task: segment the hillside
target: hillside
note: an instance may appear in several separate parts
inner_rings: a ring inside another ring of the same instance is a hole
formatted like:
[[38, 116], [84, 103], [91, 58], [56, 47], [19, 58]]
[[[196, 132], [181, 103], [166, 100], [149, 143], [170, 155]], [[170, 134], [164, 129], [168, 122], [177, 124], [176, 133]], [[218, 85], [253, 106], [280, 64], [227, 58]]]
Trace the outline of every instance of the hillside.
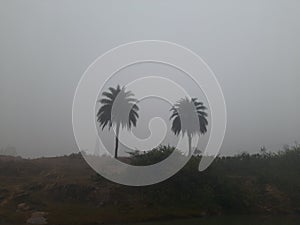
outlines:
[[[300, 213], [300, 147], [294, 147], [273, 155], [268, 153], [253, 155], [244, 154], [233, 157], [218, 157], [206, 172], [198, 173], [197, 168], [200, 157], [193, 157], [186, 167], [173, 177], [159, 184], [146, 187], [128, 187], [112, 183], [97, 175], [86, 163], [79, 154], [52, 158], [24, 159], [18, 157], [0, 156], [0, 224], [23, 224], [38, 221], [42, 224], [46, 221], [50, 224], [98, 224], [145, 221], [172, 218], [184, 218], [226, 214], [295, 214]], [[134, 153], [129, 160], [134, 164], [139, 165], [146, 164], [154, 158], [163, 158], [169, 153], [165, 147], [155, 152], [139, 155]]]

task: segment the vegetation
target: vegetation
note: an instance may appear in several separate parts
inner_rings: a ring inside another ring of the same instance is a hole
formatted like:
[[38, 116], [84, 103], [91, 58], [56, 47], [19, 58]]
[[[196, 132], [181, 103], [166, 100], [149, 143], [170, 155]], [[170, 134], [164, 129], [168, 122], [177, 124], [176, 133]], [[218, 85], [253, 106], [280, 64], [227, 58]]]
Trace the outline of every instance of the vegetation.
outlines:
[[172, 153], [176, 150], [175, 147], [165, 146], [160, 146], [156, 148], [155, 148], [148, 152], [141, 153], [140, 151], [128, 152], [128, 153], [130, 156], [130, 164], [138, 166], [142, 166], [151, 165], [159, 162], [165, 159]]
[[[174, 209], [184, 209], [197, 210], [192, 215], [209, 214], [243, 214], [256, 213], [254, 214], [300, 213], [300, 150], [299, 146], [292, 146], [276, 153], [270, 153], [264, 150], [259, 154], [252, 155], [245, 153], [239, 155], [227, 157], [218, 157], [210, 167], [204, 172], [198, 172], [198, 163], [202, 156], [194, 156], [184, 168], [177, 174], [168, 180], [159, 184], [148, 187], [140, 188], [143, 198], [148, 205], [166, 207], [174, 207]], [[175, 149], [171, 147], [162, 146], [149, 152], [141, 154], [135, 153], [132, 160], [135, 165], [149, 165], [149, 162], [157, 162], [164, 159]]]
[[199, 134], [203, 134], [207, 132], [207, 127], [208, 123], [207, 118], [207, 113], [205, 112], [206, 108], [203, 103], [198, 101], [197, 98], [187, 99], [189, 98], [183, 98], [178, 101], [170, 110], [172, 113], [170, 120], [172, 120], [172, 128], [171, 128], [175, 135], [179, 135], [181, 133], [183, 137], [186, 134], [188, 138], [188, 143], [189, 155], [193, 154], [192, 153], [192, 147], [191, 145], [193, 136]]
[[[178, 174], [163, 182], [155, 185], [144, 187], [129, 187], [113, 183], [96, 174], [86, 163], [79, 154], [73, 154], [69, 156], [50, 158], [32, 159], [33, 160], [4, 156], [0, 156], [0, 222], [11, 224], [21, 224], [29, 218], [32, 212], [43, 211], [47, 213], [46, 217], [50, 224], [91, 224], [146, 221], [161, 219], [200, 217], [208, 215], [249, 214], [300, 214], [300, 146], [292, 146], [276, 153], [271, 153], [265, 150], [258, 154], [251, 155], [246, 153], [229, 157], [218, 157], [206, 171], [198, 172], [198, 163], [202, 156], [193, 156], [185, 167]], [[149, 165], [164, 159], [175, 150], [173, 147], [161, 146], [149, 152], [140, 153], [134, 152], [129, 158], [132, 164], [139, 165]]]
[[[108, 93], [107, 91], [102, 93], [103, 98], [98, 101], [102, 104], [97, 114], [97, 120], [103, 130], [105, 126], [111, 127], [115, 126], [115, 152], [114, 157], [117, 158], [119, 141], [119, 135], [120, 127], [124, 128], [131, 129], [132, 125], [136, 127], [137, 120], [139, 116], [138, 111], [137, 101], [134, 97], [134, 94], [130, 91], [126, 91], [126, 88], [119, 85], [116, 88], [110, 87]], [[208, 123], [207, 118], [208, 114], [205, 112], [206, 108], [203, 103], [196, 98], [191, 98], [186, 97], [181, 99], [174, 104], [170, 110], [172, 114], [169, 119], [172, 120], [172, 128], [171, 128], [175, 135], [179, 135], [181, 133], [183, 137], [186, 133], [188, 140], [188, 153], [190, 157], [192, 154], [192, 139], [194, 135], [205, 134], [207, 130]]]
[[97, 114], [97, 120], [102, 128], [103, 130], [106, 125], [110, 128], [115, 125], [115, 152], [114, 157], [117, 158], [118, 152], [119, 139], [119, 135], [120, 127], [123, 128], [131, 129], [132, 126], [136, 126], [138, 115], [138, 111], [139, 109], [136, 103], [137, 101], [134, 97], [133, 99], [134, 94], [130, 91], [126, 91], [125, 87], [120, 88], [119, 84], [116, 88], [110, 87], [108, 92], [103, 92], [102, 94], [104, 97], [99, 101], [102, 105]]

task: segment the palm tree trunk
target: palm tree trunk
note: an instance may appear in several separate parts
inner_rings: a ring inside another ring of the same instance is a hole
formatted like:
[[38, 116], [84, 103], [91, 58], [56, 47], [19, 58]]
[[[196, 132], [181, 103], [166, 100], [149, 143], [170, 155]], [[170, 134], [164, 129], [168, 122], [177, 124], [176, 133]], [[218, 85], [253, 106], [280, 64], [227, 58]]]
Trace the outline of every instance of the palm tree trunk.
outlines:
[[120, 124], [117, 124], [116, 129], [115, 145], [115, 153], [114, 157], [117, 158], [118, 156], [118, 152], [119, 138], [119, 134]]
[[192, 152], [192, 145], [191, 147], [192, 138], [191, 134], [188, 134], [188, 145], [189, 149], [188, 156], [191, 156]]

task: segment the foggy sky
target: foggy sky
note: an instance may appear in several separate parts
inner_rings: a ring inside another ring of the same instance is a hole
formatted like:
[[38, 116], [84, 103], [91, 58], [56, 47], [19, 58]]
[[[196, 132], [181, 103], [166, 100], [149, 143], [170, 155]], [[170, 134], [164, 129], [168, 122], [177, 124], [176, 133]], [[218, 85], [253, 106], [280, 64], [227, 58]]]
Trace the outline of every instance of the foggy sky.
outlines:
[[78, 151], [72, 131], [72, 102], [76, 86], [84, 71], [96, 58], [112, 48], [128, 42], [146, 39], [156, 39], [174, 42], [193, 50], [205, 60], [214, 72], [222, 87], [227, 106], [228, 116], [227, 130], [222, 149], [222, 154], [235, 154], [243, 151], [257, 152], [262, 144], [271, 150], [278, 150], [282, 145], [300, 141], [299, 101], [300, 93], [299, 85], [300, 79], [300, 2], [296, 0], [208, 1], [83, 1], [67, 0], [57, 1], [47, 0], [43, 1], [33, 0], [1, 0], [0, 8], [0, 147], [15, 146], [19, 154], [26, 157], [51, 156], [66, 154]]

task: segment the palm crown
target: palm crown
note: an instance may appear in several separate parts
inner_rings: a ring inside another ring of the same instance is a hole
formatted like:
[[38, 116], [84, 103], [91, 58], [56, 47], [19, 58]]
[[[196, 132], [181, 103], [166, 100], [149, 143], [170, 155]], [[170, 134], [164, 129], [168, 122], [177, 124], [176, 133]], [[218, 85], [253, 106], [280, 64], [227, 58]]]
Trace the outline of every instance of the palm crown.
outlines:
[[207, 131], [207, 127], [208, 123], [207, 118], [208, 114], [204, 111], [207, 109], [202, 102], [201, 102], [196, 98], [187, 99], [189, 98], [183, 98], [178, 101], [170, 110], [172, 113], [170, 120], [172, 120], [172, 125], [171, 129], [175, 135], [179, 135], [181, 133], [183, 135], [187, 134], [189, 143], [189, 154], [191, 154], [191, 140], [193, 135], [200, 134], [205, 134]]
[[102, 93], [103, 98], [99, 101], [102, 105], [97, 114], [97, 120], [99, 123], [101, 128], [104, 129], [105, 125], [109, 127], [109, 130], [112, 126], [116, 126], [116, 135], [115, 154], [115, 158], [117, 158], [118, 145], [119, 141], [119, 133], [120, 127], [130, 129], [137, 124], [138, 114], [139, 109], [137, 105], [137, 101], [134, 97], [134, 94], [130, 91], [126, 91], [125, 87], [120, 88], [119, 84], [116, 88], [110, 87], [108, 91]]

